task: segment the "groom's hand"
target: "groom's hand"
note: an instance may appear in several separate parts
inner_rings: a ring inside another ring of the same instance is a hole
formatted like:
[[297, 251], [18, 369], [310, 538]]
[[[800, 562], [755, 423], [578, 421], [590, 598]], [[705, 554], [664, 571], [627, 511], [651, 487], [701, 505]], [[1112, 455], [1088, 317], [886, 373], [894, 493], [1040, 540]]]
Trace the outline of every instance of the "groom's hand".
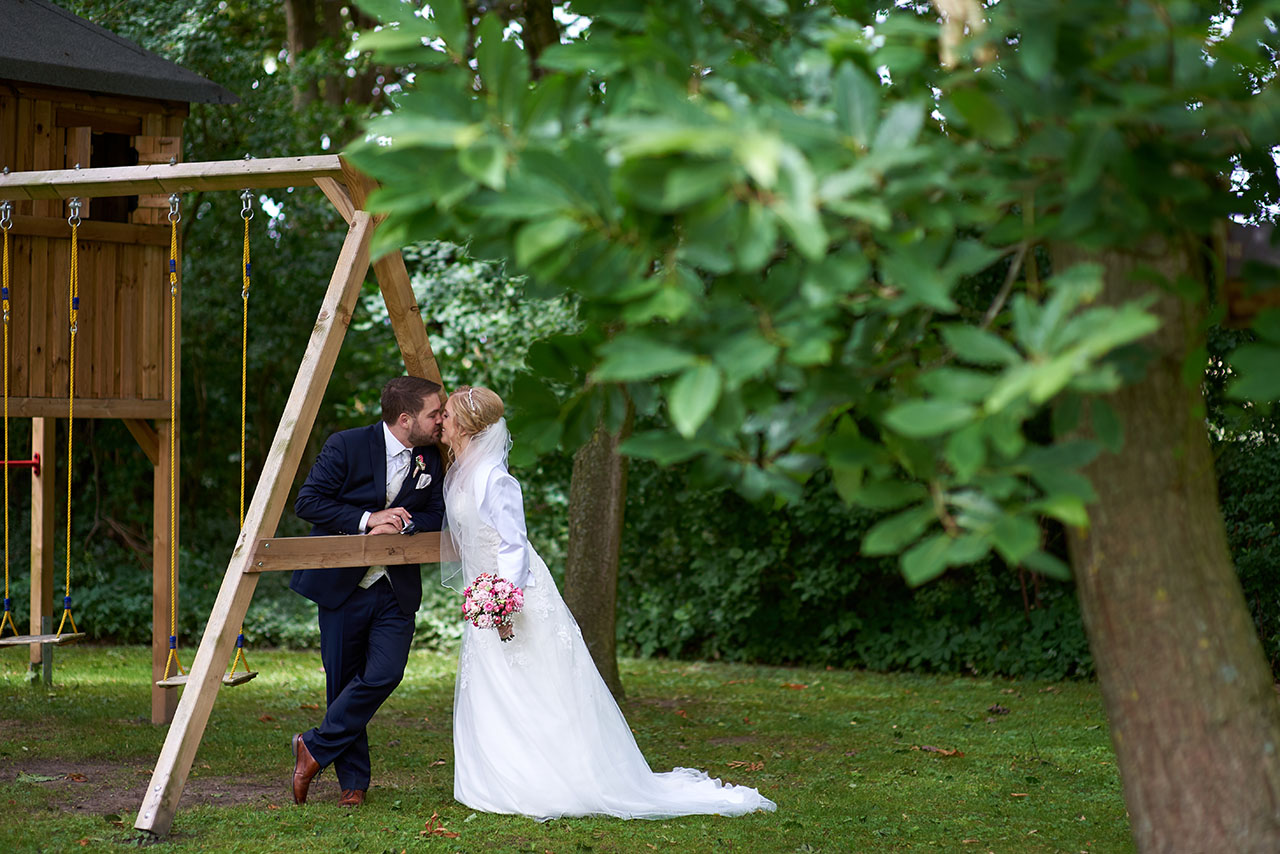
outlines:
[[[367, 523], [368, 533], [398, 533], [411, 521], [412, 517], [409, 511], [402, 507], [393, 507], [383, 510], [377, 511], [371, 514]], [[392, 526], [390, 531], [377, 531], [376, 529], [388, 524]]]
[[390, 534], [397, 534], [401, 532], [393, 525], [389, 523], [385, 523], [377, 526], [370, 527], [366, 532], [367, 535]]

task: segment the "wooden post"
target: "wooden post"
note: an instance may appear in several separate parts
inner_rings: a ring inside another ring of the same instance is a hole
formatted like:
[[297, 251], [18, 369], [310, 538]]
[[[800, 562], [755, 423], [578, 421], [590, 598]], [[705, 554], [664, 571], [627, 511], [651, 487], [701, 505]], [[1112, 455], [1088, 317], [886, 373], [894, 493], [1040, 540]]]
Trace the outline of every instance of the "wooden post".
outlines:
[[[396, 250], [374, 261], [374, 270], [408, 374], [428, 379], [443, 385], [440, 372], [431, 347], [402, 254]], [[369, 195], [377, 188], [376, 182], [353, 167], [345, 159], [340, 162], [350, 200], [358, 210], [366, 210]], [[322, 182], [326, 179], [316, 179], [317, 183], [345, 217], [340, 198], [335, 198]]]
[[[374, 222], [366, 212], [355, 213], [274, 439], [191, 669], [189, 679], [168, 732], [134, 825], [137, 829], [163, 836], [168, 832], [231, 654], [236, 636], [257, 583], [257, 575], [246, 571], [259, 540], [274, 534], [360, 292], [360, 288], [369, 268], [369, 247]], [[286, 745], [281, 742], [281, 757], [288, 756]]]
[[[41, 634], [45, 623], [51, 621], [53, 613], [53, 569], [55, 550], [55, 493], [56, 453], [55, 448], [56, 420], [51, 418], [32, 418], [32, 453], [39, 456], [41, 463], [40, 474], [32, 476], [31, 527], [31, 547], [30, 634]], [[34, 643], [30, 647], [31, 681], [40, 681], [44, 654], [51, 654], [51, 649]], [[51, 669], [45, 668], [45, 681], [51, 681]]]
[[[181, 456], [170, 456], [169, 441], [173, 426], [166, 420], [158, 423], [158, 462], [154, 468], [153, 487], [153, 588], [151, 718], [153, 724], [166, 724], [173, 721], [179, 698], [176, 690], [157, 686], [153, 683], [165, 678], [165, 668], [168, 657], [168, 642], [170, 623], [170, 596], [172, 592], [176, 609], [177, 593], [175, 572], [174, 587], [171, 591], [169, 564], [171, 509], [169, 499], [169, 477], [170, 465], [177, 469]], [[175, 530], [175, 549], [178, 544]]]

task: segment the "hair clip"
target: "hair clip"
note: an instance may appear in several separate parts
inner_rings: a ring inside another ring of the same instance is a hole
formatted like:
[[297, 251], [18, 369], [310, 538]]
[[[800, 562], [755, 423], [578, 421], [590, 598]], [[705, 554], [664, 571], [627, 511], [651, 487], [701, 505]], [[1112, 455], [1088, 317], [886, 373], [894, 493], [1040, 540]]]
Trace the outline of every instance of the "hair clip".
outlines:
[[477, 407], [474, 401], [473, 395], [474, 391], [474, 387], [469, 387], [467, 390], [467, 395], [469, 403], [469, 408], [473, 413], [478, 412]]

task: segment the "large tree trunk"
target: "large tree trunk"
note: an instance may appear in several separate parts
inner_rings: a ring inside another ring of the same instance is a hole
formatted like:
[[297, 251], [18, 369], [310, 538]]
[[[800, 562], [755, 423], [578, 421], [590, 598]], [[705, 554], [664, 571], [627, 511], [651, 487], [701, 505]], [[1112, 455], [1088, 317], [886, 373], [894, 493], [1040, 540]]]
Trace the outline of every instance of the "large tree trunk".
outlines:
[[[1139, 260], [1112, 252], [1098, 257], [1060, 246], [1054, 253], [1055, 270], [1082, 261], [1103, 262], [1106, 272], [1105, 302], [1115, 304], [1149, 292], [1159, 294], [1153, 310], [1162, 319], [1162, 329], [1145, 343], [1151, 350], [1144, 379], [1109, 397], [1125, 429], [1125, 444], [1119, 455], [1104, 454], [1086, 470], [1099, 494], [1088, 531], [1071, 531], [1069, 543], [1082, 613], [1097, 668], [1135, 840], [1142, 852], [1280, 852], [1280, 704], [1228, 551], [1199, 387], [1183, 380], [1183, 366], [1203, 332], [1203, 317], [1195, 304], [1130, 278]], [[1173, 246], [1141, 259], [1173, 281], [1180, 275], [1199, 277], [1193, 260]]]
[[578, 623], [596, 666], [615, 698], [621, 699], [624, 694], [618, 671], [616, 652], [616, 595], [622, 527], [625, 507], [628, 460], [618, 453], [618, 446], [631, 431], [629, 419], [617, 436], [608, 434], [603, 425], [598, 426], [592, 440], [575, 454], [569, 502], [569, 540], [565, 573], [565, 601]]

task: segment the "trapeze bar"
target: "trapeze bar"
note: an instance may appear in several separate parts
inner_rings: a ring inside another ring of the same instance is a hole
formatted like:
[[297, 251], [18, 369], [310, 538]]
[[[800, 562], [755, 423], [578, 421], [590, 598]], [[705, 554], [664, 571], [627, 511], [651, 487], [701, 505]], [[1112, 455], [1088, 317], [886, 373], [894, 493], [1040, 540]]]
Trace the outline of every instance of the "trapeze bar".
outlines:
[[85, 637], [85, 633], [65, 633], [60, 635], [52, 633], [37, 635], [22, 635], [0, 638], [0, 647], [39, 644], [46, 644], [61, 645], [73, 643]]
[[40, 456], [37, 452], [31, 460], [8, 460], [4, 461], [7, 466], [21, 468], [31, 468], [34, 476], [40, 476]]
[[339, 155], [314, 156], [247, 160], [214, 161], [70, 170], [30, 171], [0, 175], [0, 200], [43, 200], [180, 193], [198, 191], [259, 189], [314, 185], [316, 178], [331, 178], [340, 182], [345, 180]]

